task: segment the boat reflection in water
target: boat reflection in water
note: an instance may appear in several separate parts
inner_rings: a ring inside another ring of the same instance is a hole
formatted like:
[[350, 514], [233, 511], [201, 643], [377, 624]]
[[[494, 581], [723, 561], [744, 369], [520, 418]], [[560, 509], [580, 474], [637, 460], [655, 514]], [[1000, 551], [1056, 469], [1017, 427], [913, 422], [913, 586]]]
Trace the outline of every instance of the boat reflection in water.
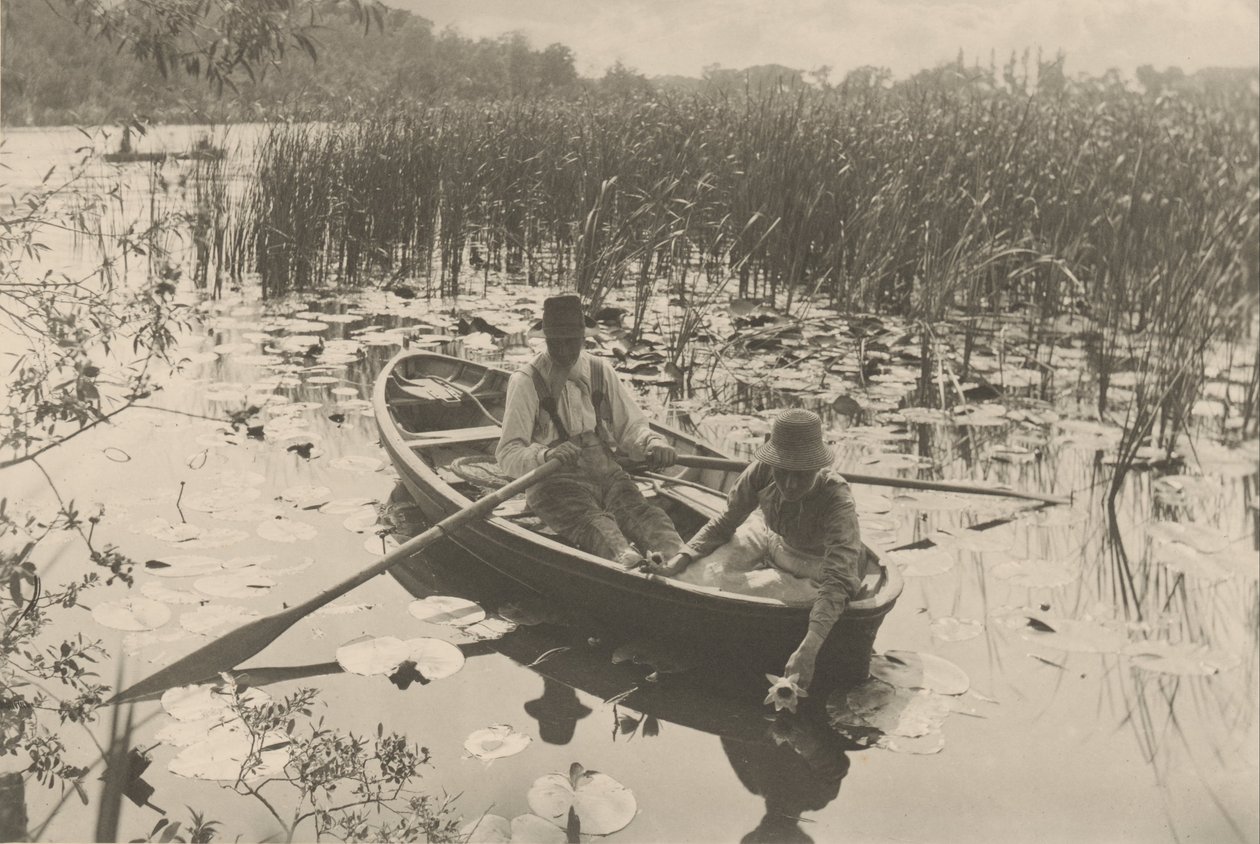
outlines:
[[764, 801], [763, 817], [755, 828], [742, 837], [743, 841], [807, 842], [812, 840], [799, 825], [803, 813], [821, 810], [836, 798], [850, 765], [847, 752], [856, 748], [827, 726], [824, 688], [801, 701], [800, 711], [773, 714], [763, 703], [765, 680], [742, 667], [705, 660], [702, 665], [685, 653], [672, 653], [660, 643], [619, 641], [592, 619], [563, 618], [536, 596], [483, 566], [470, 565], [453, 543], [438, 543], [428, 553], [390, 571], [414, 597], [442, 594], [468, 598], [490, 611], [510, 605], [547, 620], [541, 624], [521, 626], [497, 640], [463, 646], [468, 655], [491, 649], [539, 675], [544, 683], [542, 695], [522, 703], [523, 711], [537, 722], [537, 735], [546, 743], [565, 746], [573, 740], [579, 720], [606, 715], [580, 702], [579, 691], [610, 703], [614, 733], [638, 730], [654, 736], [663, 721], [718, 736], [725, 755], [743, 787]]

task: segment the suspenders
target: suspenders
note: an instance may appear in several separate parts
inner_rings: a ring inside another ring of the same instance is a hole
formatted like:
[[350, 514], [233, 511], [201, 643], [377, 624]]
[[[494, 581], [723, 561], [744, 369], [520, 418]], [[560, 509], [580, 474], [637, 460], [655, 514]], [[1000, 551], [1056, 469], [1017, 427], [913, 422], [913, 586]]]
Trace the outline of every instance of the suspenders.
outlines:
[[[607, 392], [604, 367], [597, 361], [592, 360], [590, 365], [591, 369], [591, 397], [596, 417], [596, 432], [606, 444], [611, 442], [612, 418], [611, 404]], [[559, 436], [551, 445], [570, 440], [570, 434], [560, 417], [556, 398], [549, 389], [546, 380], [531, 361], [527, 366], [538, 397], [540, 409], [549, 417]]]

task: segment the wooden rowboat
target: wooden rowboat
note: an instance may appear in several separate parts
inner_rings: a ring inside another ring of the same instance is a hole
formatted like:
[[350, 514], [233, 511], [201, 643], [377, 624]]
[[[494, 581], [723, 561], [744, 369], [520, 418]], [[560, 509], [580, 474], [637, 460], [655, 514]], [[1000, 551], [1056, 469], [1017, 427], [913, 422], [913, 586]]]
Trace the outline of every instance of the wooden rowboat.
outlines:
[[[625, 570], [614, 563], [576, 549], [545, 528], [519, 498], [499, 507], [488, 519], [471, 523], [448, 538], [473, 560], [570, 609], [579, 611], [614, 629], [690, 643], [715, 657], [736, 657], [744, 664], [777, 672], [806, 633], [810, 607]], [[405, 486], [428, 521], [435, 522], [460, 510], [494, 483], [494, 455], [510, 372], [484, 364], [422, 351], [402, 351], [388, 363], [374, 385], [374, 410], [383, 443]], [[904, 586], [895, 568], [876, 565], [863, 576], [864, 587], [834, 629], [819, 659], [819, 672], [847, 681], [865, 678], [875, 634]], [[664, 507], [685, 539], [725, 506], [725, 493], [737, 475], [722, 470], [673, 467], [665, 474], [652, 474], [640, 483], [646, 494]], [[721, 451], [675, 428], [653, 422], [653, 428], [667, 438], [680, 454], [725, 457]]]

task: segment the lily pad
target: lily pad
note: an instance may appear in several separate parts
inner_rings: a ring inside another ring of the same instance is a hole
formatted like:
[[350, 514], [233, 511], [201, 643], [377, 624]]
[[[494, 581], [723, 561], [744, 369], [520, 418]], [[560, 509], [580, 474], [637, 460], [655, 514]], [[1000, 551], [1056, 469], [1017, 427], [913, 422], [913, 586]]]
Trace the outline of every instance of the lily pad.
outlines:
[[1033, 588], [1055, 588], [1063, 586], [1076, 580], [1080, 573], [1066, 562], [1035, 559], [1028, 560], [1011, 560], [994, 566], [992, 570], [994, 577], [1010, 582], [1014, 586]]
[[180, 616], [180, 625], [190, 632], [211, 637], [226, 628], [239, 626], [259, 615], [256, 611], [232, 605], [206, 605]]
[[345, 498], [335, 499], [324, 504], [320, 508], [321, 512], [336, 515], [352, 514], [372, 507], [376, 503], [376, 499], [365, 497], [349, 497]]
[[156, 600], [144, 597], [128, 596], [117, 601], [98, 604], [92, 610], [93, 619], [101, 625], [112, 629], [126, 631], [140, 631], [156, 629], [171, 619], [171, 610], [167, 605]]
[[929, 626], [932, 636], [943, 641], [955, 642], [968, 640], [977, 637], [983, 632], [984, 626], [982, 622], [974, 619], [950, 617], [941, 617], [933, 620]]
[[885, 559], [898, 565], [904, 577], [927, 577], [943, 573], [952, 569], [955, 564], [955, 556], [942, 548], [936, 547], [906, 549], [886, 552]]
[[1241, 661], [1238, 657], [1212, 651], [1205, 647], [1190, 645], [1172, 645], [1160, 642], [1134, 642], [1124, 650], [1130, 656], [1132, 665], [1144, 671], [1183, 676], [1211, 676], [1238, 665]]
[[1217, 528], [1201, 524], [1159, 521], [1148, 524], [1148, 533], [1156, 542], [1173, 543], [1180, 543], [1204, 554], [1212, 554], [1225, 550], [1230, 544], [1229, 538]]
[[363, 474], [375, 472], [382, 468], [384, 464], [382, 460], [374, 457], [355, 455], [349, 455], [334, 459], [330, 463], [332, 468]]
[[205, 602], [205, 597], [191, 591], [172, 588], [156, 581], [148, 581], [141, 586], [141, 593], [147, 598], [167, 604], [188, 605], [197, 605]]
[[358, 510], [345, 518], [342, 523], [347, 530], [357, 533], [363, 533], [367, 532], [379, 524], [379, 515], [375, 507], [367, 507]]
[[[160, 702], [163, 709], [172, 717], [180, 721], [200, 721], [212, 718], [222, 719], [230, 716], [233, 699], [233, 693], [222, 684], [215, 683], [175, 687], [167, 690], [162, 694]], [[271, 696], [264, 690], [249, 686], [238, 693], [241, 704], [257, 707], [272, 701]]]
[[1048, 647], [1070, 652], [1095, 653], [1117, 653], [1123, 650], [1129, 642], [1127, 634], [1120, 625], [1104, 623], [1087, 619], [1073, 619], [1057, 618], [1041, 613], [1026, 613], [1022, 633], [1024, 638]]
[[268, 593], [276, 583], [272, 578], [255, 571], [241, 571], [232, 573], [208, 577], [197, 580], [193, 585], [197, 590], [209, 596], [231, 598], [245, 598], [260, 597]]
[[459, 648], [448, 642], [429, 637], [419, 637], [402, 642], [408, 650], [405, 659], [414, 663], [417, 671], [427, 680], [443, 679], [457, 673], [465, 664], [464, 654]]
[[409, 658], [411, 651], [410, 645], [392, 636], [378, 637], [364, 636], [346, 643], [337, 649], [336, 660], [346, 672], [363, 676], [388, 675]]
[[901, 688], [874, 677], [849, 690], [835, 691], [828, 702], [827, 709], [833, 728], [853, 727], [876, 730], [886, 735], [907, 738], [915, 738], [939, 732], [942, 723], [951, 712], [947, 698], [926, 690]]
[[464, 743], [464, 748], [471, 756], [483, 760], [489, 760], [508, 757], [520, 753], [528, 747], [532, 740], [530, 736], [514, 731], [510, 725], [500, 724], [474, 731], [468, 736]]
[[283, 500], [300, 509], [311, 509], [323, 506], [332, 500], [332, 490], [326, 486], [304, 484], [289, 487], [282, 491], [279, 497]]
[[239, 509], [243, 503], [258, 499], [261, 495], [261, 490], [254, 486], [222, 486], [211, 490], [189, 494], [181, 500], [181, 507], [200, 512], [211, 513], [223, 510]]
[[527, 795], [527, 801], [532, 811], [561, 829], [567, 829], [570, 809], [574, 811], [580, 826], [580, 832], [589, 835], [607, 835], [622, 829], [632, 821], [637, 811], [637, 803], [631, 791], [608, 775], [593, 771], [586, 771], [579, 763], [573, 763], [567, 776], [558, 772], [545, 775], [536, 780]]
[[[170, 772], [182, 777], [208, 780], [233, 782], [243, 777], [248, 781], [281, 775], [289, 757], [289, 739], [282, 733], [274, 733], [254, 739], [248, 732], [225, 730], [212, 734], [209, 738], [187, 747], [171, 760], [167, 767]], [[244, 767], [250, 763], [251, 754], [262, 750], [248, 771]]]
[[222, 570], [224, 561], [213, 557], [193, 555], [167, 555], [146, 562], [145, 567], [147, 573], [164, 578], [174, 578], [196, 576], [201, 576]]
[[1155, 562], [1172, 571], [1180, 573], [1188, 577], [1214, 582], [1224, 581], [1230, 577], [1232, 572], [1213, 554], [1206, 554], [1180, 542], [1165, 542], [1156, 546], [1154, 556]]
[[318, 534], [317, 528], [307, 523], [282, 517], [266, 520], [259, 523], [256, 529], [257, 534], [262, 538], [277, 542], [288, 543], [311, 540]]
[[524, 814], [512, 819], [510, 823], [503, 817], [487, 813], [480, 818], [467, 824], [461, 829], [459, 840], [468, 844], [547, 844], [565, 844], [568, 840], [564, 831], [535, 814]]
[[408, 612], [416, 619], [432, 623], [445, 624], [460, 627], [466, 627], [482, 621], [486, 618], [486, 613], [480, 606], [470, 600], [449, 596], [430, 596], [414, 601], [408, 607]]
[[959, 695], [966, 692], [970, 685], [968, 675], [952, 663], [936, 655], [902, 650], [894, 650], [872, 656], [870, 670], [872, 676], [895, 686], [906, 688], [922, 688], [946, 695]]

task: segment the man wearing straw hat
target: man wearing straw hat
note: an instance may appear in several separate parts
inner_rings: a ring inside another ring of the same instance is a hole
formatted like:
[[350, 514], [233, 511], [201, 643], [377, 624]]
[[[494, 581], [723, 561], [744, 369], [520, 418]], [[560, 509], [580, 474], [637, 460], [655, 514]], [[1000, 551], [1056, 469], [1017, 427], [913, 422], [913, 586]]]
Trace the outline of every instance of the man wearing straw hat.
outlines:
[[614, 561], [627, 568], [639, 567], [648, 559], [663, 560], [679, 553], [684, 543], [664, 511], [644, 499], [633, 479], [615, 462], [614, 451], [658, 469], [673, 464], [677, 454], [664, 438], [652, 431], [632, 395], [609, 364], [584, 352], [585, 323], [580, 298], [572, 294], [549, 297], [544, 303], [543, 328], [547, 349], [510, 377], [496, 458], [503, 471], [518, 478], [554, 457], [564, 464], [564, 469], [528, 489], [527, 504], [548, 526], [583, 550]]
[[[861, 587], [861, 572], [872, 552], [861, 543], [855, 506], [846, 481], [831, 468], [835, 459], [823, 439], [821, 418], [803, 409], [787, 409], [776, 416], [769, 441], [756, 450], [753, 461], [730, 490], [726, 512], [706, 523], [681, 552], [664, 564], [651, 564], [650, 571], [665, 575], [678, 575], [690, 582], [754, 591], [763, 586], [766, 592], [785, 599], [813, 598], [808, 632], [787, 663], [784, 675], [798, 674], [802, 689], [812, 682], [817, 655], [832, 627]], [[759, 508], [761, 518], [744, 523]], [[703, 563], [684, 572], [694, 560]]]

